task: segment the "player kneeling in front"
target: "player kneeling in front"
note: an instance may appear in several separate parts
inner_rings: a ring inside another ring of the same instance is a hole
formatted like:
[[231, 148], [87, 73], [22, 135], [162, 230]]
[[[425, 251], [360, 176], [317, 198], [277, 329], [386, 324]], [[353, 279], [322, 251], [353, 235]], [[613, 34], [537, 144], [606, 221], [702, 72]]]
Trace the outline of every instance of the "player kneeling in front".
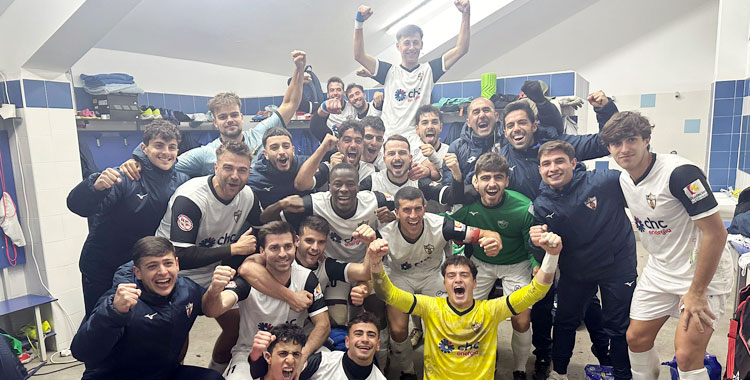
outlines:
[[367, 255], [373, 255], [370, 259], [374, 290], [380, 299], [402, 311], [422, 317], [425, 325], [424, 364], [424, 379], [494, 379], [497, 342], [497, 325], [506, 318], [519, 313], [543, 298], [552, 283], [562, 245], [559, 236], [548, 232], [542, 238], [542, 246], [547, 252], [540, 269], [531, 283], [507, 296], [490, 300], [474, 300], [473, 291], [476, 286], [477, 268], [471, 260], [463, 256], [451, 256], [446, 259], [441, 269], [448, 298], [413, 295], [395, 287], [383, 270], [381, 258], [389, 253], [388, 243], [380, 238], [369, 245]]

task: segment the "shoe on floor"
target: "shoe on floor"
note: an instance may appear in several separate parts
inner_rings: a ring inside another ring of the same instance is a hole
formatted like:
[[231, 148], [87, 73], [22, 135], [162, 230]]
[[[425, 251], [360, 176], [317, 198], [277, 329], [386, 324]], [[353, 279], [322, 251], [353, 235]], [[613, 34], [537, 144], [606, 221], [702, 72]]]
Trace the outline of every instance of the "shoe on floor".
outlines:
[[526, 372], [524, 371], [513, 371], [512, 375], [514, 380], [528, 380], [527, 377]]
[[568, 380], [567, 374], [560, 374], [553, 370], [553, 371], [550, 372], [548, 378], [547, 376], [547, 380]]
[[423, 336], [423, 332], [422, 329], [418, 328], [413, 328], [410, 333], [409, 337], [412, 347], [417, 347], [419, 344]]
[[612, 364], [610, 356], [608, 352], [604, 349], [600, 350], [596, 348], [597, 347], [593, 345], [592, 344], [591, 349], [592, 354], [596, 357], [599, 362], [600, 366], [612, 366]]
[[534, 367], [535, 367], [535, 371], [532, 377], [533, 380], [546, 380], [549, 375], [550, 369], [550, 359], [536, 359]]

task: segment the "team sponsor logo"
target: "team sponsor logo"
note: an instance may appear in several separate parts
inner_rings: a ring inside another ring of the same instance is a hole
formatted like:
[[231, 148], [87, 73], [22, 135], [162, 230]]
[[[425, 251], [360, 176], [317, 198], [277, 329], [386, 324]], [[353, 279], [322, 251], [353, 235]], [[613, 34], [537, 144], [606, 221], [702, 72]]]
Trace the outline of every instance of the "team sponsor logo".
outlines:
[[476, 156], [472, 156], [468, 158], [467, 163], [469, 163], [469, 164], [475, 161], [477, 158]]
[[189, 302], [186, 306], [186, 313], [188, 318], [191, 316], [194, 308], [194, 306], [192, 302]]
[[457, 231], [466, 231], [467, 226], [458, 221], [455, 221], [454, 224], [454, 230]]
[[313, 295], [313, 299], [314, 301], [318, 301], [319, 299], [323, 298], [323, 293], [319, 283], [317, 284], [314, 290]]
[[665, 221], [661, 220], [653, 220], [649, 218], [642, 220], [638, 217], [634, 217], [635, 224], [637, 229], [642, 233], [646, 233], [646, 232], [650, 235], [666, 235], [672, 232], [668, 225]]
[[434, 245], [430, 244], [426, 244], [425, 246], [424, 244], [424, 251], [429, 255], [431, 255], [434, 251], [435, 248]]
[[421, 98], [421, 90], [417, 88], [409, 91], [408, 92], [403, 89], [397, 89], [394, 94], [395, 101], [401, 102], [403, 101], [412, 102], [420, 98]]
[[153, 319], [158, 313], [154, 312], [156, 313], [150, 314], [145, 314], [144, 317], [150, 320], [154, 320]]
[[185, 232], [189, 232], [193, 229], [194, 225], [192, 221], [188, 216], [184, 214], [180, 214], [177, 218], [177, 224], [179, 229]]
[[142, 200], [149, 194], [144, 194], [136, 193], [136, 196], [141, 200]]
[[355, 247], [360, 245], [361, 243], [357, 238], [351, 237], [345, 239], [332, 230], [329, 234], [329, 239], [333, 242], [343, 245], [345, 247], [350, 248]]
[[469, 213], [471, 216], [475, 216], [479, 213], [476, 211], [469, 211]]
[[258, 325], [258, 330], [261, 331], [270, 331], [273, 326], [271, 323], [265, 322], [259, 322]]
[[499, 220], [498, 219], [497, 224], [500, 229], [504, 229], [508, 227], [509, 223], [508, 221], [504, 220]]
[[199, 244], [200, 247], [209, 248], [213, 247], [215, 244], [215, 238], [211, 237], [206, 237], [208, 238], [203, 239]]
[[402, 270], [408, 270], [412, 268], [413, 267], [411, 263], [405, 262], [400, 265], [400, 266]]
[[655, 209], [656, 205], [656, 197], [654, 194], [650, 193], [646, 195], [646, 199], [649, 206], [653, 209]]
[[438, 346], [441, 352], [448, 354], [455, 352], [457, 356], [463, 357], [468, 356], [468, 357], [478, 355], [480, 346], [479, 342], [462, 344], [455, 344], [449, 340], [444, 338], [438, 342]]
[[242, 211], [240, 210], [238, 210], [234, 212], [233, 217], [236, 224], [238, 222], [240, 217], [242, 213]]
[[585, 206], [592, 210], [596, 210], [597, 204], [598, 203], [596, 195], [591, 197], [588, 197], [584, 204], [585, 204]]
[[475, 323], [474, 322], [471, 326], [472, 330], [476, 333], [477, 333], [482, 329], [483, 325], [483, 323], [479, 322]]
[[225, 287], [225, 289], [236, 289], [238, 287], [235, 281], [233, 280], [231, 281], [229, 281]]
[[691, 202], [692, 205], [707, 197], [708, 196], [708, 192], [700, 180], [701, 179], [697, 179], [691, 183], [683, 188], [684, 193]]

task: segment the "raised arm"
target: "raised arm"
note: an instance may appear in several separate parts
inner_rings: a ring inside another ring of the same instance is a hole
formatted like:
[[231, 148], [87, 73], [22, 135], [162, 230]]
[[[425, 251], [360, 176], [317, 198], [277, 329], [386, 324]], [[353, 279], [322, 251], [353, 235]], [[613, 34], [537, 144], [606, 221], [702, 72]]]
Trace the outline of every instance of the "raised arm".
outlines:
[[454, 4], [462, 14], [462, 19], [457, 40], [456, 46], [444, 54], [444, 65], [445, 71], [449, 69], [462, 57], [468, 53], [470, 41], [470, 5], [469, 0], [454, 0]]
[[334, 148], [338, 140], [334, 135], [326, 135], [323, 141], [316, 150], [302, 165], [294, 181], [294, 186], [297, 191], [304, 191], [311, 190], [315, 185], [314, 176], [326, 153]]
[[368, 71], [371, 73], [376, 73], [377, 60], [365, 52], [363, 33], [363, 24], [373, 13], [372, 9], [368, 6], [362, 4], [358, 9], [355, 17], [354, 42], [354, 59], [364, 67]]
[[275, 280], [264, 266], [250, 258], [244, 261], [239, 270], [239, 274], [255, 289], [265, 294], [283, 301], [290, 305], [293, 310], [299, 312], [308, 308], [312, 302], [312, 294], [306, 291], [295, 292]]
[[224, 290], [236, 274], [235, 270], [228, 266], [217, 266], [214, 271], [212, 281], [202, 298], [202, 308], [204, 315], [212, 318], [216, 318], [232, 308], [234, 304], [238, 301], [238, 297], [236, 293], [228, 290]]
[[285, 125], [287, 125], [295, 114], [301, 100], [303, 87], [304, 72], [306, 64], [306, 53], [302, 51], [296, 50], [291, 53], [291, 55], [295, 65], [291, 81], [284, 95], [282, 104], [279, 106], [278, 111]]
[[67, 205], [69, 210], [83, 217], [87, 217], [92, 216], [98, 212], [105, 211], [118, 202], [121, 196], [122, 192], [121, 188], [123, 180], [119, 172], [112, 168], [108, 168], [100, 173], [94, 173], [84, 180], [71, 190], [67, 198]]

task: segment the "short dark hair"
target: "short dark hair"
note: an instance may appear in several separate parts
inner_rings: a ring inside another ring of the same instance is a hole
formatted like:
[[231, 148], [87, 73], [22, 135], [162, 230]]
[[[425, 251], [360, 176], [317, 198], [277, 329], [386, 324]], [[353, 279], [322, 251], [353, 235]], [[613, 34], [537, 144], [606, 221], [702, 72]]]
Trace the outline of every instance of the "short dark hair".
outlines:
[[347, 327], [347, 331], [351, 332], [352, 327], [356, 324], [363, 323], [368, 323], [373, 324], [376, 328], [377, 333], [379, 337], [379, 326], [381, 319], [371, 312], [366, 311], [362, 311], [349, 320]]
[[394, 197], [394, 201], [396, 209], [400, 208], [400, 200], [414, 200], [421, 199], [423, 205], [427, 203], [423, 193], [419, 188], [411, 186], [404, 186], [395, 193]]
[[142, 142], [147, 146], [151, 140], [158, 137], [167, 142], [174, 139], [178, 144], [181, 140], [181, 135], [179, 130], [175, 124], [163, 119], [159, 119], [150, 122], [147, 126], [143, 134]]
[[349, 119], [342, 122], [338, 129], [337, 133], [339, 140], [343, 136], [345, 132], [351, 129], [358, 133], [362, 136], [364, 136], [364, 127], [361, 121], [353, 119]]
[[542, 156], [556, 150], [559, 150], [566, 154], [570, 158], [571, 162], [575, 157], [575, 150], [573, 146], [569, 143], [565, 141], [559, 140], [555, 140], [551, 141], [548, 141], [541, 145], [538, 151], [538, 160], [541, 161]]
[[330, 179], [334, 174], [334, 172], [336, 172], [344, 170], [350, 170], [354, 172], [357, 176], [358, 179], [359, 175], [357, 168], [356, 168], [352, 165], [346, 162], [341, 162], [330, 169], [329, 176], [329, 181], [330, 183]]
[[410, 144], [407, 138], [403, 136], [398, 134], [394, 134], [394, 135], [389, 136], [385, 141], [383, 145], [384, 151], [388, 142], [395, 141], [399, 141], [404, 142], [407, 144], [407, 148], [411, 153], [411, 149]]
[[342, 87], [343, 88], [345, 84], [344, 83], [342, 79], [336, 76], [333, 76], [328, 79], [326, 86], [326, 92], [328, 92], [329, 87], [331, 83], [340, 83]]
[[465, 266], [469, 267], [470, 271], [474, 280], [477, 276], [477, 268], [474, 262], [467, 257], [462, 255], [452, 255], [447, 257], [441, 267], [441, 274], [445, 277], [447, 267], [451, 265], [458, 266]]
[[271, 328], [270, 333], [276, 337], [276, 338], [268, 344], [267, 351], [272, 354], [274, 348], [277, 343], [287, 343], [298, 344], [302, 347], [306, 345], [307, 337], [300, 326], [289, 323], [285, 323]]
[[443, 120], [443, 116], [441, 111], [436, 107], [430, 104], [426, 104], [419, 107], [416, 113], [414, 121], [415, 125], [419, 124], [421, 116], [428, 113], [432, 113], [436, 115], [442, 124]]
[[410, 24], [406, 25], [398, 30], [396, 36], [397, 41], [400, 41], [401, 38], [418, 34], [421, 40], [423, 37], [423, 32], [421, 28], [416, 25]]
[[295, 232], [294, 227], [290, 224], [286, 222], [282, 221], [272, 221], [261, 226], [258, 232], [257, 242], [259, 247], [265, 248], [266, 240], [269, 235], [280, 235], [290, 233], [294, 240]]
[[315, 215], [311, 215], [304, 218], [301, 223], [299, 227], [299, 233], [302, 234], [305, 228], [321, 233], [327, 237], [330, 231], [330, 227], [328, 221], [320, 216]]
[[359, 88], [364, 94], [364, 90], [363, 86], [360, 85], [355, 83], [350, 83], [350, 84], [346, 86], [345, 93], [348, 97], [348, 93], [354, 88]]
[[220, 145], [216, 150], [216, 154], [217, 160], [222, 155], [227, 152], [246, 157], [252, 162], [253, 158], [252, 152], [246, 143], [239, 141], [227, 141]]
[[476, 162], [475, 167], [474, 175], [478, 176], [480, 172], [484, 171], [487, 172], [499, 172], [503, 173], [507, 175], [509, 170], [509, 164], [505, 157], [497, 153], [491, 152], [486, 152], [479, 157]]
[[536, 120], [534, 113], [531, 107], [527, 101], [522, 99], [523, 100], [517, 100], [509, 103], [505, 106], [504, 111], [504, 119], [511, 112], [521, 110], [525, 112], [530, 122], [534, 123]]
[[151, 236], [147, 236], [136, 241], [131, 250], [133, 260], [135, 265], [138, 266], [141, 259], [145, 257], [162, 257], [168, 254], [174, 254], [174, 248], [171, 242], [167, 239], [163, 237]]
[[622, 111], [614, 114], [605, 124], [600, 131], [599, 136], [602, 142], [606, 145], [618, 142], [630, 137], [637, 136], [641, 136], [644, 140], [651, 137], [651, 132], [654, 127], [646, 117], [635, 111]]
[[287, 136], [291, 143], [292, 139], [292, 134], [285, 128], [278, 126], [274, 126], [265, 131], [262, 137], [262, 144], [264, 148], [268, 138], [276, 136]]
[[378, 116], [374, 116], [370, 115], [372, 116], [367, 116], [361, 120], [361, 124], [362, 124], [364, 129], [364, 127], [369, 127], [373, 129], [378, 131], [385, 132], [385, 127], [384, 123], [380, 117]]

